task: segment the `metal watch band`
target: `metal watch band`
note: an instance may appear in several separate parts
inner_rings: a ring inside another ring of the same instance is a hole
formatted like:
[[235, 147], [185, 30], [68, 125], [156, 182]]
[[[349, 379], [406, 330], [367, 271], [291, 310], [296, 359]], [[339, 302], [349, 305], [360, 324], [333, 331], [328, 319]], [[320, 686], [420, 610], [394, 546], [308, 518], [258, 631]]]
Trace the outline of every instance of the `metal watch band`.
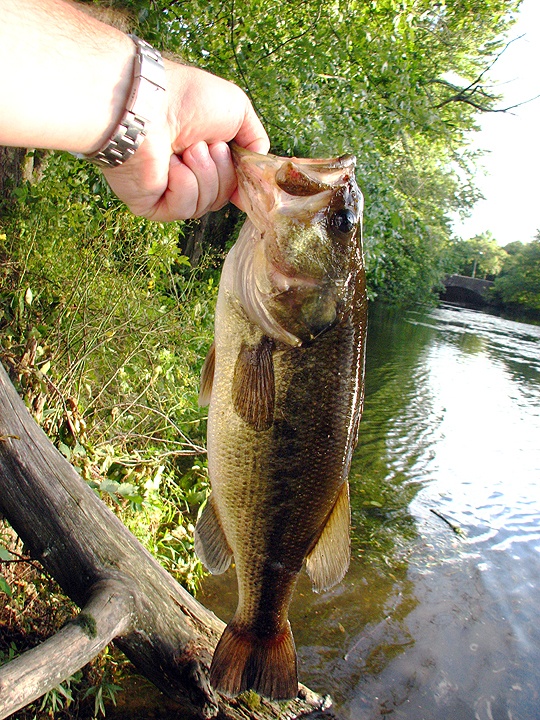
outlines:
[[113, 135], [101, 149], [93, 154], [79, 156], [102, 167], [115, 167], [121, 165], [133, 155], [141, 144], [147, 132], [148, 125], [156, 113], [156, 109], [162, 101], [162, 94], [165, 90], [165, 71], [161, 54], [147, 42], [133, 35], [129, 35], [135, 44], [137, 49], [132, 87], [128, 98], [126, 110], [119, 125]]

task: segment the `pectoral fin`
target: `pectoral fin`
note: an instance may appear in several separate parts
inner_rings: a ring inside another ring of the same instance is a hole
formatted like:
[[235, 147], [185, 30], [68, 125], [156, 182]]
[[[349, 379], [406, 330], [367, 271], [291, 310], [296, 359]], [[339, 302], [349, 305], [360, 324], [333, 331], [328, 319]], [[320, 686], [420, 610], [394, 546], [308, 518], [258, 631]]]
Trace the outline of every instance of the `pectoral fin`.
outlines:
[[199, 406], [203, 407], [208, 405], [210, 401], [213, 384], [215, 365], [215, 344], [212, 343], [204, 362], [201, 372], [200, 388], [198, 402]]
[[245, 422], [258, 431], [267, 430], [272, 426], [274, 417], [275, 387], [273, 354], [274, 341], [265, 336], [255, 347], [251, 347], [246, 344], [242, 344], [235, 366], [232, 388], [232, 398], [235, 411]]
[[233, 555], [228, 544], [218, 515], [213, 502], [211, 495], [198, 521], [195, 529], [194, 544], [196, 554], [208, 570], [213, 574], [221, 574], [228, 568], [231, 562]]
[[306, 564], [306, 570], [312, 582], [313, 589], [316, 593], [328, 590], [342, 580], [349, 566], [350, 558], [350, 514], [349, 491], [348, 483], [343, 484], [333, 509], [316, 544], [307, 557]]

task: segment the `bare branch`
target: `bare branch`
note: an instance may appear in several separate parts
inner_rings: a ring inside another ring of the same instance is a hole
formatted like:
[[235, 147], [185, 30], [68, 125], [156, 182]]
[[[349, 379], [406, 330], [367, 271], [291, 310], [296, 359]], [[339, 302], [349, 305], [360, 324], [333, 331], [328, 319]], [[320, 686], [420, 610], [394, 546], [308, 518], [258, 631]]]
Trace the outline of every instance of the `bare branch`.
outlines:
[[109, 580], [96, 584], [90, 601], [76, 619], [64, 627], [53, 637], [0, 668], [0, 720], [5, 718], [59, 685], [64, 680], [68, 678], [94, 658], [116, 637], [123, 634], [131, 623], [132, 601], [124, 585], [116, 581]]
[[[429, 83], [442, 85], [452, 90], [454, 94], [433, 106], [437, 109], [454, 102], [462, 102], [469, 105], [482, 112], [489, 112], [504, 113], [533, 101], [539, 97], [540, 95], [506, 107], [500, 108], [490, 107], [489, 102], [495, 102], [499, 97], [487, 91], [485, 87], [481, 85], [483, 79], [505, 52], [507, 51], [511, 44], [523, 38], [523, 34], [509, 41], [493, 60], [470, 84], [465, 87], [461, 87], [441, 78], [430, 80]], [[486, 101], [484, 105], [482, 99]]]

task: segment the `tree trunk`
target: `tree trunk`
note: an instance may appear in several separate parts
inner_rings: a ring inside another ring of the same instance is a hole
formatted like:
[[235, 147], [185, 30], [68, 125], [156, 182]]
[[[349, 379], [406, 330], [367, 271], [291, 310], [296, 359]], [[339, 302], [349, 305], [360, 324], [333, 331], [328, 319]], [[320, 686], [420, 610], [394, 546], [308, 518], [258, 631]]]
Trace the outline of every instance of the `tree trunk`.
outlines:
[[12, 200], [12, 194], [14, 189], [20, 185], [23, 179], [23, 168], [26, 151], [25, 149], [0, 146], [0, 216], [8, 208]]
[[[254, 711], [241, 699], [230, 699], [217, 695], [208, 684], [208, 670], [214, 647], [224, 627], [218, 618], [202, 606], [167, 573], [129, 532], [55, 448], [32, 418], [0, 364], [0, 510], [29, 549], [32, 555], [59, 584], [68, 596], [83, 609], [77, 619], [41, 646], [0, 668], [0, 720], [49, 690], [85, 664], [112, 640], [121, 648], [138, 670], [194, 717], [247, 718], [276, 718], [283, 715], [283, 704], [263, 702]], [[329, 702], [302, 687], [298, 699], [287, 705], [287, 719], [314, 713], [319, 716]]]
[[239, 224], [240, 212], [234, 205], [229, 204], [220, 210], [207, 213], [199, 219], [185, 222], [182, 229], [183, 235], [180, 239], [180, 246], [182, 253], [188, 257], [193, 268], [197, 266], [205, 250], [212, 249], [221, 253], [225, 252], [227, 242], [231, 240], [236, 228]]

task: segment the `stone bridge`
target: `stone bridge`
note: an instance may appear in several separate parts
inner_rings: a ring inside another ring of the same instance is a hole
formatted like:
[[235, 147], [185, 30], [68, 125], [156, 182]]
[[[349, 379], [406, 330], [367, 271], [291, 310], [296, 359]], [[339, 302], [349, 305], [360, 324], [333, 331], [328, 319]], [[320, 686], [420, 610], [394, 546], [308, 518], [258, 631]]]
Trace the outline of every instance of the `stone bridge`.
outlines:
[[445, 290], [441, 295], [441, 300], [462, 304], [476, 306], [482, 306], [490, 304], [489, 290], [494, 282], [460, 275], [447, 275], [444, 281]]

